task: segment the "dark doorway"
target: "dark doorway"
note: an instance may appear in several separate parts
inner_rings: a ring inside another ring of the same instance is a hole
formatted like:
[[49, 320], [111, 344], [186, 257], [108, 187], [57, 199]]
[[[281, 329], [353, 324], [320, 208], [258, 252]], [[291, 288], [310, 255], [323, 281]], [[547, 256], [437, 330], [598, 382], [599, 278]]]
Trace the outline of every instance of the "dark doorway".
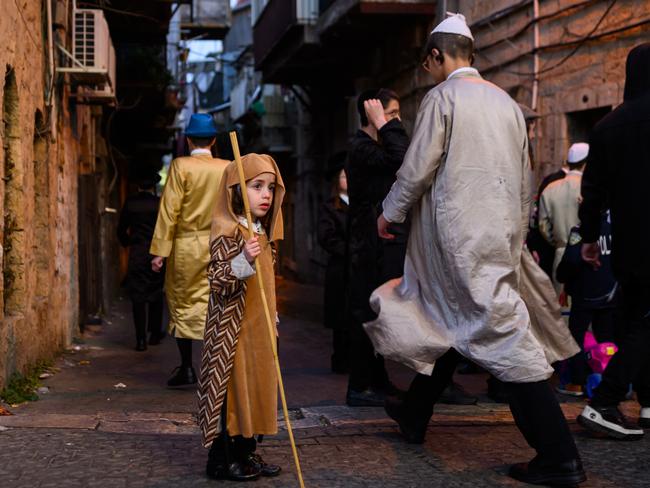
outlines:
[[610, 112], [612, 108], [611, 106], [597, 108], [567, 113], [567, 125], [569, 145], [578, 142], [588, 142], [591, 131], [597, 122]]

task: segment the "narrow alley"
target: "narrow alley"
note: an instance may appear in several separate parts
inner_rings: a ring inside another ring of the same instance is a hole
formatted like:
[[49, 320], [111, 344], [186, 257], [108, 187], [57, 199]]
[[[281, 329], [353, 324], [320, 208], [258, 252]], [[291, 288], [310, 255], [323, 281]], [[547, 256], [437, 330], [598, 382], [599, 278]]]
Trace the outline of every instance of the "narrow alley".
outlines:
[[[127, 301], [123, 300], [102, 326], [88, 326], [80, 344], [76, 344], [57, 361], [58, 372], [42, 382], [50, 390], [37, 401], [11, 408], [13, 415], [0, 417], [0, 478], [7, 487], [182, 487], [235, 486], [235, 482], [214, 482], [204, 476], [206, 450], [201, 447], [199, 431], [195, 420], [196, 390], [170, 390], [163, 386], [177, 359], [174, 342], [168, 338], [143, 354], [132, 351], [133, 332]], [[329, 372], [329, 332], [320, 325], [321, 288], [279, 280], [281, 318], [281, 363], [306, 485], [310, 487], [331, 487], [520, 486], [505, 475], [509, 461], [531, 457], [532, 452], [514, 425], [507, 406], [493, 403], [485, 396], [485, 375], [456, 375], [456, 379], [481, 400], [476, 406], [437, 405], [424, 445], [405, 444], [394, 422], [386, 417], [382, 408], [352, 408], [345, 405], [346, 376]], [[581, 401], [563, 404], [591, 477], [586, 487], [641, 487], [650, 484], [646, 457], [648, 438], [639, 442], [596, 441], [575, 425], [575, 418], [585, 404]], [[277, 436], [265, 439], [259, 446], [265, 458], [284, 467], [281, 476], [257, 481], [255, 486], [298, 487], [285, 429]], [[403, 389], [413, 375], [405, 368], [391, 364], [391, 378]], [[626, 410], [631, 416], [639, 406], [626, 401]]]

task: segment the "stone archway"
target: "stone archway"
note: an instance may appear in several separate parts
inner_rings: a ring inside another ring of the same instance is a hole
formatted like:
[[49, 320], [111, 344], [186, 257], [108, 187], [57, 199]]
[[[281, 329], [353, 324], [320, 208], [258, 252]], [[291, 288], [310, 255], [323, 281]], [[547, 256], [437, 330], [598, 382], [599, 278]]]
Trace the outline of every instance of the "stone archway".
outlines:
[[24, 176], [24, 165], [21, 157], [19, 115], [19, 100], [15, 72], [11, 66], [7, 65], [4, 81], [2, 112], [2, 118], [3, 170], [3, 196], [3, 227], [2, 246], [3, 306], [4, 316], [21, 314], [24, 310], [26, 297], [25, 276], [25, 235]]

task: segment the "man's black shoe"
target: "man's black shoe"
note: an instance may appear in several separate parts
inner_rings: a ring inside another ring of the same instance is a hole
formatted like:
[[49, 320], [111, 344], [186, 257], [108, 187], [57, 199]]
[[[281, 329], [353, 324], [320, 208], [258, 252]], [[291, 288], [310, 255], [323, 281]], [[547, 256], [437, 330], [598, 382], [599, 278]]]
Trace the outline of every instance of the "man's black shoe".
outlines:
[[561, 463], [547, 465], [537, 462], [534, 460], [528, 463], [519, 463], [511, 466], [509, 470], [509, 476], [521, 482], [538, 485], [563, 486], [575, 486], [587, 480], [587, 478], [582, 466], [580, 459], [575, 459]]
[[235, 481], [252, 481], [258, 479], [261, 475], [261, 471], [254, 466], [248, 463], [233, 462], [227, 465], [214, 465], [209, 462], [205, 472], [209, 478], [220, 480], [225, 479]]
[[640, 440], [644, 435], [643, 429], [630, 423], [619, 410], [616, 406], [602, 407], [587, 405], [577, 419], [579, 424], [588, 430], [598, 433], [605, 434], [611, 438], [629, 440]]
[[173, 371], [172, 376], [167, 382], [167, 386], [172, 388], [176, 387], [180, 387], [193, 385], [197, 383], [197, 378], [193, 367], [185, 367], [179, 366]]
[[458, 384], [452, 381], [448, 387], [444, 390], [439, 399], [438, 403], [454, 405], [473, 405], [477, 403], [478, 399], [475, 397], [470, 395]]
[[348, 406], [356, 407], [359, 406], [375, 406], [379, 407], [384, 405], [385, 394], [370, 388], [362, 391], [359, 391], [348, 389], [346, 397], [346, 402]]
[[246, 463], [252, 465], [254, 468], [259, 470], [262, 476], [267, 477], [273, 477], [279, 475], [281, 471], [281, 467], [277, 465], [269, 464], [264, 461], [261, 456], [255, 453], [252, 453], [247, 456]]
[[421, 444], [424, 442], [426, 431], [426, 426], [419, 429], [408, 424], [405, 417], [404, 410], [404, 404], [402, 400], [394, 397], [388, 397], [384, 404], [384, 408], [388, 416], [397, 423], [404, 438], [408, 443], [417, 444]]
[[135, 350], [140, 352], [148, 350], [147, 349], [147, 344], [145, 339], [138, 339], [136, 343], [136, 345]]

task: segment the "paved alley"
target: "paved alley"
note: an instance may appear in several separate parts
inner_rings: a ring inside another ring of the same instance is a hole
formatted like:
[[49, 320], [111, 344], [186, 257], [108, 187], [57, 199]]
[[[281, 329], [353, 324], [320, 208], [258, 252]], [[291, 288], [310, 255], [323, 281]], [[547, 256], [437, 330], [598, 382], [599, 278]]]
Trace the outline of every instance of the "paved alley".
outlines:
[[[213, 482], [204, 476], [206, 452], [201, 446], [195, 419], [196, 394], [194, 390], [170, 390], [163, 387], [178, 358], [174, 342], [168, 338], [146, 352], [136, 354], [128, 301], [121, 301], [102, 326], [90, 326], [84, 333], [82, 342], [67, 352], [57, 362], [58, 373], [42, 382], [50, 390], [38, 401], [11, 408], [12, 416], [0, 417], [0, 477], [3, 487], [186, 487], [235, 486], [234, 482]], [[439, 405], [423, 446], [404, 444], [394, 423], [378, 408], [350, 408], [344, 405], [346, 377], [329, 373], [329, 332], [320, 325], [320, 289], [281, 281], [279, 285], [281, 317], [281, 358], [285, 383], [307, 487], [330, 487], [521, 486], [504, 475], [510, 462], [527, 460], [533, 455], [512, 422], [507, 406], [489, 403], [484, 395], [485, 375], [457, 376], [458, 381], [483, 400], [475, 407]], [[593, 439], [571, 422], [590, 477], [586, 487], [626, 486], [639, 487], [650, 484], [648, 439], [630, 443]], [[283, 487], [297, 486], [286, 431], [264, 440], [259, 449], [267, 460], [283, 465], [283, 472], [278, 478], [257, 480], [256, 486]], [[398, 386], [405, 387], [412, 375], [407, 369], [391, 364], [391, 374]], [[562, 404], [568, 416], [573, 420], [582, 408], [581, 401]], [[626, 402], [628, 415], [636, 415], [636, 403]]]

